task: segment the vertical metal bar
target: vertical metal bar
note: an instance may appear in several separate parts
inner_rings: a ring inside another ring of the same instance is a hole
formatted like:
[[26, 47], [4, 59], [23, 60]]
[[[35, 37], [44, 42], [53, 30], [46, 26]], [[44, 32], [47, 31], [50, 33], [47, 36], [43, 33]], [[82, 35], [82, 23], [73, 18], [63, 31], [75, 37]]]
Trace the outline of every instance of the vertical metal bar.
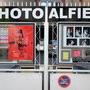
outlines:
[[61, 64], [61, 53], [62, 47], [61, 49], [62, 41], [62, 36], [61, 36], [63, 31], [62, 31], [61, 27], [62, 28], [60, 24], [59, 25], [58, 29], [59, 35], [59, 61]]
[[48, 1], [45, 3], [47, 3], [45, 7], [45, 19], [44, 28], [45, 26], [44, 35], [44, 90], [48, 90], [48, 37], [49, 39], [48, 32]]
[[51, 6], [51, 2], [48, 2], [48, 6]]
[[13, 6], [15, 6], [15, 2], [13, 0], [12, 5]]
[[[39, 45], [41, 45], [41, 25], [39, 23]], [[40, 66], [41, 60], [41, 53], [39, 49], [39, 62], [38, 62]]]
[[81, 3], [81, 7], [83, 4], [83, 0], [79, 0], [79, 2]]
[[90, 6], [90, 3], [88, 1], [88, 6]]
[[30, 4], [29, 2], [30, 6], [32, 5], [31, 1]]
[[17, 6], [19, 6], [19, 2], [17, 2]]
[[21, 6], [24, 6], [23, 0], [21, 3]]
[[56, 2], [53, 2], [53, 6], [56, 6]]
[[[34, 51], [34, 62], [33, 62], [35, 66], [36, 66], [36, 24], [35, 22], [34, 31], [34, 44], [35, 48]], [[35, 67], [35, 68], [36, 68], [36, 67]]]
[[66, 2], [66, 0], [62, 0], [63, 5], [65, 6]]
[[[53, 27], [54, 29], [53, 25], [54, 27], [53, 23], [51, 24], [52, 30], [51, 34], [52, 32], [52, 40], [53, 42], [53, 29], [54, 31]], [[52, 58], [51, 57], [52, 63], [53, 66], [53, 52], [51, 52]], [[53, 46], [53, 44], [51, 41], [51, 45]], [[54, 47], [52, 47], [52, 48], [53, 48]]]
[[26, 1], [25, 6], [28, 6], [28, 3]]
[[11, 4], [10, 0], [8, 3], [8, 6], [12, 5]]
[[69, 6], [69, 3], [68, 2], [64, 5]]
[[83, 2], [83, 6], [87, 5], [85, 4], [87, 3]]
[[79, 4], [80, 7], [82, 5], [80, 1]]
[[[56, 65], [59, 61], [59, 28], [58, 23], [56, 24], [57, 28], [57, 34], [56, 32], [57, 36], [57, 47], [56, 49], [57, 53], [56, 51], [57, 56], [56, 61]], [[60, 31], [61, 31], [61, 30], [60, 29]]]
[[34, 64], [36, 65], [37, 56], [36, 53], [36, 44], [37, 32], [36, 34], [37, 27], [36, 29], [37, 25], [37, 22], [35, 25], [35, 59]]
[[70, 2], [70, 6], [73, 6], [73, 4], [74, 3]]
[[1, 1], [1, 6], [3, 6], [2, 3]]
[[6, 2], [4, 2], [4, 6], [6, 6]]
[[1, 7], [1, 3], [0, 1], [0, 5]]
[[34, 6], [36, 6], [36, 2], [34, 2]]

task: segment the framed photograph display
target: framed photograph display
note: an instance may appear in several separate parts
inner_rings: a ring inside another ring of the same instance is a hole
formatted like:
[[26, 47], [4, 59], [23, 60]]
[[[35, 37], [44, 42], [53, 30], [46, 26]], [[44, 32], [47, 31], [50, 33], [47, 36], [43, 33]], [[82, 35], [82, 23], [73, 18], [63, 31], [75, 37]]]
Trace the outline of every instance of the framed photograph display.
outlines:
[[62, 23], [57, 25], [59, 25], [59, 63], [71, 63], [75, 61], [82, 61], [82, 62], [86, 61], [90, 61], [90, 24], [84, 23]]
[[78, 47], [82, 47], [80, 48], [85, 47], [83, 48], [88, 47], [90, 47], [90, 26], [88, 25], [80, 25], [82, 24], [78, 25], [77, 24], [73, 25], [66, 25], [68, 24], [64, 25], [63, 24], [62, 31], [63, 35], [62, 33], [63, 42], [62, 46], [65, 47], [71, 47], [69, 48], [73, 47], [71, 48]]

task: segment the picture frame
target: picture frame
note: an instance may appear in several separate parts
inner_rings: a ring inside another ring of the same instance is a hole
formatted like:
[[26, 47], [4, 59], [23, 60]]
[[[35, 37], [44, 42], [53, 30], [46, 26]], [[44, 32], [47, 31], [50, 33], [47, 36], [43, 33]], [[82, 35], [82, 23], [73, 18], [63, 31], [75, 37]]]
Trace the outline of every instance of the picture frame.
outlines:
[[72, 58], [75, 58], [82, 57], [82, 50], [80, 49], [73, 49], [72, 48], [71, 53]]
[[65, 62], [69, 62], [70, 60], [70, 51], [68, 50], [62, 50], [61, 53], [61, 61]]

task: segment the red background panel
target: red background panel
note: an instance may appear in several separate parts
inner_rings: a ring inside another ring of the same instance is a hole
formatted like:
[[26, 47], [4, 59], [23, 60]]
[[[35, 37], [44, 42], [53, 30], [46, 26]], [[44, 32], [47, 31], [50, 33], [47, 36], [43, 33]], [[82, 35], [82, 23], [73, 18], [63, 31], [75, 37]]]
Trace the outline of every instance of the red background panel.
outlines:
[[8, 59], [13, 60], [33, 60], [34, 58], [34, 25], [10, 25], [8, 28], [8, 37], [9, 41], [8, 50]]

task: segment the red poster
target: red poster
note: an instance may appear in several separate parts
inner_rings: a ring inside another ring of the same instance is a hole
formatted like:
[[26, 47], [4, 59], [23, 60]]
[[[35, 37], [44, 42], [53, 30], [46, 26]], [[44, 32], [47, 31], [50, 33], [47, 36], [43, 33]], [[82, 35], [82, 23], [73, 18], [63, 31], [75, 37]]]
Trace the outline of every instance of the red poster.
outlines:
[[81, 57], [81, 51], [79, 50], [73, 50], [72, 53], [72, 57]]
[[34, 58], [34, 25], [10, 25], [8, 28], [8, 37], [9, 41], [8, 52], [8, 59], [13, 60], [33, 60]]

